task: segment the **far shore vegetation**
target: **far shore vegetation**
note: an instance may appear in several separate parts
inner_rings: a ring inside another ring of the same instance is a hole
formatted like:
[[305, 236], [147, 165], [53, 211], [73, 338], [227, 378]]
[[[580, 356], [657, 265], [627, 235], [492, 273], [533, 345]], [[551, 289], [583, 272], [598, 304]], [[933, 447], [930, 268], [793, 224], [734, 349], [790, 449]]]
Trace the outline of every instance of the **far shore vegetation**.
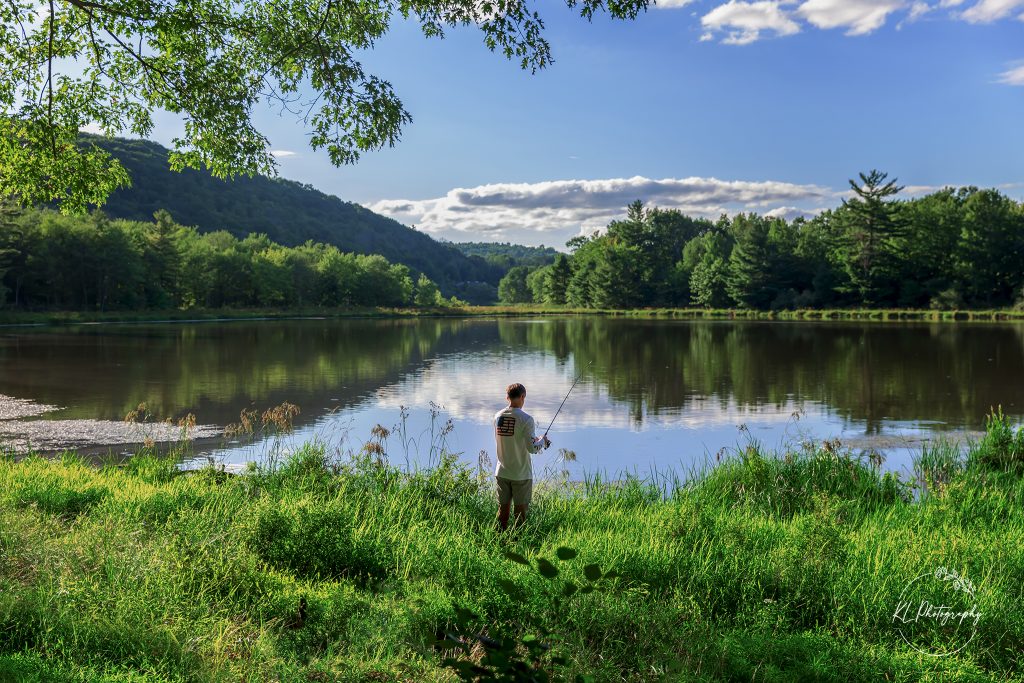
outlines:
[[[466, 243], [458, 246], [492, 273], [505, 273], [497, 285], [473, 279], [483, 266], [467, 269], [461, 281], [451, 272], [440, 285], [410, 265], [375, 254], [344, 252], [335, 245], [311, 241], [287, 247], [260, 233], [241, 238], [224, 230], [207, 232], [177, 224], [167, 211], [157, 211], [152, 222], [112, 219], [101, 212], [69, 217], [50, 210], [0, 205], [0, 321], [73, 320], [170, 318], [270, 315], [408, 314], [409, 310], [465, 314], [623, 312], [637, 315], [719, 318], [902, 320], [1009, 320], [1024, 316], [1024, 206], [996, 190], [949, 188], [914, 199], [895, 200], [900, 187], [876, 170], [851, 183], [853, 198], [810, 219], [741, 214], [712, 221], [633, 203], [625, 216], [596, 235], [569, 240], [569, 254], [505, 244]], [[501, 307], [471, 307], [468, 302], [494, 302], [495, 292]]]
[[559, 255], [550, 266], [512, 268], [499, 284], [499, 296], [504, 303], [543, 303], [588, 308], [733, 308], [783, 311], [805, 309], [887, 309], [982, 310], [1024, 307], [1024, 205], [991, 188], [952, 187], [911, 199], [896, 199], [902, 189], [884, 173], [873, 171], [851, 181], [851, 198], [835, 209], [825, 210], [814, 216], [792, 218], [742, 213], [713, 220], [689, 217], [678, 211], [644, 207], [639, 201], [628, 207], [627, 215], [591, 237], [578, 236], [567, 243], [572, 253]]
[[1024, 322], [1024, 309], [977, 310], [849, 309], [806, 309], [771, 311], [761, 311], [746, 309], [663, 308], [619, 309], [590, 309], [524, 304], [520, 305], [404, 307], [329, 307], [185, 309], [129, 311], [33, 311], [0, 310], [0, 326], [54, 326], [101, 323], [148, 323], [304, 319], [451, 317], [538, 317], [593, 316], [687, 320], [805, 321], [908, 322], [946, 323], [953, 322]]
[[[808, 444], [792, 452], [771, 454], [752, 441], [684, 480], [667, 476], [571, 482], [555, 466], [542, 481], [528, 522], [511, 533], [498, 533], [488, 463], [468, 467], [447, 450], [448, 427], [416, 453], [431, 465], [416, 471], [396, 467], [415, 445], [399, 431], [378, 426], [357, 453], [311, 442], [287, 458], [254, 463], [240, 476], [214, 466], [186, 472], [151, 450], [95, 466], [71, 453], [55, 458], [0, 459], [0, 681], [93, 683], [264, 680], [295, 681], [622, 680], [727, 681], [1022, 681], [1024, 612], [1020, 598], [1024, 533], [1018, 502], [1024, 494], [1024, 433], [995, 412], [982, 439], [962, 449], [939, 441], [922, 446], [910, 481], [882, 471], [878, 459], [856, 454], [835, 441]], [[919, 577], [940, 570], [969, 588], [978, 618], [961, 628], [893, 621], [905, 588]]]

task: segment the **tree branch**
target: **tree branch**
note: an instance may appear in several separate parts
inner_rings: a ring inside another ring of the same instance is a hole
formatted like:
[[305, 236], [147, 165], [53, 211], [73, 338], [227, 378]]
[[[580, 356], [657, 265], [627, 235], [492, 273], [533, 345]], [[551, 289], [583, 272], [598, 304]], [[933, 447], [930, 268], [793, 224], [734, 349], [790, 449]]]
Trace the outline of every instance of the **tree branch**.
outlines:
[[50, 129], [52, 151], [56, 156], [56, 138], [53, 131], [54, 127], [53, 114], [53, 50], [55, 13], [54, 0], [49, 0], [49, 7], [50, 11], [49, 22], [48, 49], [48, 58], [47, 63], [48, 73], [47, 80], [48, 102], [48, 122]]

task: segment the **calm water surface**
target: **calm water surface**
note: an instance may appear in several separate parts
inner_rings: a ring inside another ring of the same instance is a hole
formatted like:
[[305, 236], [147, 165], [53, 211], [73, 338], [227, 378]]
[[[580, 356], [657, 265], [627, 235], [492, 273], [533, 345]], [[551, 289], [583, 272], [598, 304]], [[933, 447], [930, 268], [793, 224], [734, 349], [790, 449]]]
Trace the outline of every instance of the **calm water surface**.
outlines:
[[[358, 448], [376, 423], [394, 426], [407, 406], [407, 431], [421, 442], [409, 448], [412, 461], [425, 458], [431, 403], [442, 406], [439, 421], [454, 420], [449, 445], [474, 464], [481, 449], [494, 456], [489, 418], [503, 403], [504, 386], [518, 380], [528, 387], [527, 409], [545, 426], [578, 372], [584, 375], [552, 430], [551, 441], [578, 454], [571, 472], [686, 471], [721, 450], [756, 439], [771, 448], [837, 435], [856, 448], [875, 448], [887, 454], [887, 469], [906, 469], [911, 449], [900, 445], [908, 438], [981, 429], [990, 406], [999, 405], [1017, 420], [1024, 411], [1024, 325], [989, 325], [651, 321], [591, 317], [558, 319], [305, 320], [152, 325], [99, 325], [57, 329], [7, 329], [0, 337], [0, 394], [64, 408], [36, 419], [121, 419], [142, 401], [161, 419], [193, 412], [201, 423], [223, 425], [237, 421], [243, 408], [266, 409], [287, 400], [301, 407], [294, 434], [280, 448], [317, 437], [333, 448]], [[268, 456], [272, 443], [243, 444], [222, 438], [203, 443], [199, 449], [233, 464]]]

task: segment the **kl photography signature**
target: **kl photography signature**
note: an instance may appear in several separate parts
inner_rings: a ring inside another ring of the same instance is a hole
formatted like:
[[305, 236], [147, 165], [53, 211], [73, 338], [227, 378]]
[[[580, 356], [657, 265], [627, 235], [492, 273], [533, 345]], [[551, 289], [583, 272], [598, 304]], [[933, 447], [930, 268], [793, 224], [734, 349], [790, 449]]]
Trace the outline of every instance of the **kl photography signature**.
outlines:
[[975, 588], [970, 579], [954, 570], [942, 566], [933, 571], [922, 574], [909, 581], [901, 594], [892, 615], [892, 622], [906, 643], [920, 652], [934, 656], [945, 656], [962, 650], [973, 638], [983, 614], [979, 611]]

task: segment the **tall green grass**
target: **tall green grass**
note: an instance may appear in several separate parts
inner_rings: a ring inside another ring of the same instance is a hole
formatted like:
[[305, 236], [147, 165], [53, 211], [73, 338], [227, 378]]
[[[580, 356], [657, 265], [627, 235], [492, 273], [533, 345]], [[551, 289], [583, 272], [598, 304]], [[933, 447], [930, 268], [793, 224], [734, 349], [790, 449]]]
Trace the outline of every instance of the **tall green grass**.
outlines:
[[[286, 461], [234, 476], [212, 469], [186, 473], [152, 453], [98, 469], [69, 454], [57, 459], [0, 460], [0, 681], [455, 681], [437, 637], [458, 623], [457, 605], [479, 614], [478, 636], [527, 636], [540, 618], [549, 632], [545, 669], [556, 681], [589, 675], [593, 680], [778, 681], [1024, 681], [1024, 519], [1020, 512], [1024, 483], [1015, 471], [1001, 466], [1021, 432], [1007, 441], [1000, 425], [992, 425], [986, 439], [965, 458], [952, 448], [924, 450], [916, 463], [924, 493], [831, 442], [784, 454], [769, 454], [751, 445], [686, 481], [629, 479], [580, 485], [555, 481], [539, 487], [528, 524], [503, 535], [495, 529], [495, 507], [487, 480], [452, 457], [441, 456], [430, 469], [409, 473], [392, 466], [378, 448], [340, 459], [311, 443]], [[956, 655], [936, 659], [902, 643], [891, 617], [901, 590], [911, 579], [941, 564], [973, 579], [983, 617], [974, 638]], [[603, 589], [567, 596], [552, 610], [550, 580], [505, 556], [550, 557], [566, 546], [577, 554], [560, 564], [560, 580], [580, 579], [590, 563], [618, 573]], [[484, 651], [467, 647], [469, 661], [479, 661]]]

